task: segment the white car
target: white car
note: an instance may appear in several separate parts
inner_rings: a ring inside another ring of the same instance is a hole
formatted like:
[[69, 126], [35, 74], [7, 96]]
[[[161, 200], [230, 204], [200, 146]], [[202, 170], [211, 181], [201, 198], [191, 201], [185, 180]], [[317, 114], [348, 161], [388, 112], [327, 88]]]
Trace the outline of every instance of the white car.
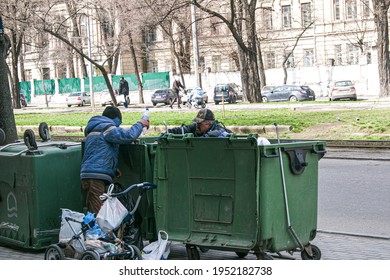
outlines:
[[[113, 102], [110, 94], [108, 90], [108, 89], [104, 90], [100, 93], [100, 104], [103, 106], [109, 105], [113, 105]], [[116, 100], [118, 105], [124, 105], [125, 100], [124, 99], [124, 95], [121, 95], [117, 94], [117, 90], [115, 90], [115, 94]], [[127, 103], [130, 104], [130, 99], [128, 95], [127, 98]]]
[[67, 106], [70, 107], [73, 105], [82, 106], [87, 105], [91, 105], [91, 97], [89, 93], [85, 92], [72, 92], [74, 93], [70, 93], [66, 99]]
[[186, 89], [186, 94], [183, 95], [181, 99], [181, 100], [184, 106], [188, 101], [188, 97], [192, 95], [192, 92], [194, 89], [199, 90], [203, 93], [203, 99], [205, 103], [208, 103], [208, 97], [207, 93], [200, 88], [198, 87], [194, 87], [196, 88], [190, 88]]

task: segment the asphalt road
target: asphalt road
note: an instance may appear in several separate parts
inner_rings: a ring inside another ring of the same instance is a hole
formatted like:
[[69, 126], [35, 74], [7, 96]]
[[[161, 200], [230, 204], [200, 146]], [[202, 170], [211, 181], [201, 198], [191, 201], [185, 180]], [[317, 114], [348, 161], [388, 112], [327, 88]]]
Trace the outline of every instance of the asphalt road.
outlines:
[[326, 159], [326, 157], [319, 161], [319, 183], [318, 187], [319, 191], [318, 214], [318, 229], [329, 231], [354, 233], [371, 235], [390, 236], [390, 189], [389, 185], [390, 177], [390, 161], [376, 160]]

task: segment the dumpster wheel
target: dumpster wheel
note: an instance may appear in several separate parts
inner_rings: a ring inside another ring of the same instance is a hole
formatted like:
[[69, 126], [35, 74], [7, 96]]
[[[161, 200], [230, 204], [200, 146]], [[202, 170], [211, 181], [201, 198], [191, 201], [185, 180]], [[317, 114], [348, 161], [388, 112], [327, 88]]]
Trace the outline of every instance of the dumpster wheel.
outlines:
[[50, 138], [49, 128], [47, 124], [48, 123], [43, 122], [39, 124], [39, 135], [41, 139], [45, 142], [49, 140], [50, 140], [51, 136]]
[[199, 252], [196, 246], [194, 245], [186, 244], [186, 248], [188, 260], [200, 260], [200, 257]]
[[[305, 246], [305, 249], [301, 252], [301, 256], [302, 260], [320, 260], [321, 258], [321, 251], [317, 246], [313, 245], [308, 245], [310, 246]], [[310, 253], [311, 250], [311, 255]], [[312, 248], [309, 248], [310, 247]]]
[[245, 258], [248, 254], [248, 252], [236, 252], [236, 255], [240, 258]]
[[268, 254], [264, 252], [255, 252], [255, 253], [257, 260], [273, 260], [272, 256], [271, 256]]
[[35, 139], [35, 135], [33, 130], [29, 129], [27, 129], [24, 133], [24, 142], [26, 146], [27, 146], [29, 150], [36, 150], [38, 149], [37, 144]]
[[48, 246], [45, 252], [44, 257], [45, 260], [64, 260], [65, 258], [64, 252], [62, 250], [57, 244], [52, 244]]

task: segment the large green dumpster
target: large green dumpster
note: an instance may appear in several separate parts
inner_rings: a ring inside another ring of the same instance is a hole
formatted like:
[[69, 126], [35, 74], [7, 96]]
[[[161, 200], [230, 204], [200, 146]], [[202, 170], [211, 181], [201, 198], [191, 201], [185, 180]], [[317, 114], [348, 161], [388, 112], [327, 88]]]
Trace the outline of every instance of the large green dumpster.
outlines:
[[[258, 258], [265, 257], [267, 252], [274, 252], [311, 249], [310, 241], [315, 238], [317, 223], [317, 202], [318, 162], [325, 153], [325, 143], [317, 141], [299, 142], [286, 142], [264, 146], [257, 146], [257, 135], [233, 136], [229, 138], [195, 138], [190, 135], [179, 136], [167, 135], [158, 144], [156, 154], [154, 181], [159, 187], [155, 190], [156, 229], [167, 231], [171, 240], [181, 242], [187, 245], [188, 258], [199, 258], [198, 247], [236, 252], [240, 256], [244, 256], [249, 252], [254, 252]], [[282, 153], [282, 166], [280, 160], [279, 147]]]
[[70, 142], [53, 142], [37, 142], [38, 149], [29, 151], [24, 143], [17, 143], [0, 147], [0, 243], [27, 249], [40, 249], [58, 241], [60, 222], [61, 208], [66, 208], [82, 212], [82, 192], [80, 184], [80, 176], [81, 150], [80, 143]]

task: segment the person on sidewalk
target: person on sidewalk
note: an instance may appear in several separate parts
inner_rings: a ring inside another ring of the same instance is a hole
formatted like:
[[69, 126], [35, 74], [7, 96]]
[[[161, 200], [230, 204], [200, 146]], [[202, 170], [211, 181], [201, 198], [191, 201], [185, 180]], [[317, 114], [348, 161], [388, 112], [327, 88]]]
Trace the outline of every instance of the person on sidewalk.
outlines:
[[195, 137], [224, 137], [233, 132], [226, 128], [223, 124], [218, 122], [215, 118], [214, 113], [210, 109], [204, 108], [199, 111], [192, 124], [182, 126], [168, 129], [168, 133], [178, 134], [189, 133], [193, 133]]
[[172, 88], [175, 95], [175, 98], [171, 101], [170, 108], [173, 109], [173, 105], [175, 101], [176, 100], [177, 100], [178, 106], [178, 108], [181, 108], [181, 96], [180, 89], [181, 87], [184, 91], [185, 90], [184, 86], [181, 83], [179, 77], [175, 77], [175, 82], [174, 80]]
[[124, 96], [124, 107], [127, 108], [128, 108], [128, 103], [127, 103], [129, 92], [129, 87], [128, 82], [124, 79], [123, 75], [120, 80], [119, 89], [119, 94], [123, 94]]
[[149, 120], [140, 120], [127, 130], [118, 126], [122, 123], [122, 116], [120, 111], [117, 107], [111, 106], [107, 106], [101, 116], [94, 116], [89, 120], [84, 132], [86, 137], [82, 159], [80, 176], [83, 191], [86, 192], [86, 207], [89, 212], [97, 214], [100, 209], [102, 202], [99, 197], [106, 191], [106, 187], [116, 178], [121, 177], [121, 172], [117, 169], [119, 154], [119, 144], [127, 144], [132, 142], [140, 136], [144, 127], [149, 127]]

